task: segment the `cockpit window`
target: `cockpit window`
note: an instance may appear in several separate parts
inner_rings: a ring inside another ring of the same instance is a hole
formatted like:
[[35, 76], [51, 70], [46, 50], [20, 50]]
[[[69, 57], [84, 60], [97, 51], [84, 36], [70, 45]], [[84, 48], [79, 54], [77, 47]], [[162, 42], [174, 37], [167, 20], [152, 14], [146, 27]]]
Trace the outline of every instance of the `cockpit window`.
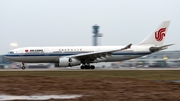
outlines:
[[14, 54], [14, 52], [12, 51], [8, 52], [11, 54]]

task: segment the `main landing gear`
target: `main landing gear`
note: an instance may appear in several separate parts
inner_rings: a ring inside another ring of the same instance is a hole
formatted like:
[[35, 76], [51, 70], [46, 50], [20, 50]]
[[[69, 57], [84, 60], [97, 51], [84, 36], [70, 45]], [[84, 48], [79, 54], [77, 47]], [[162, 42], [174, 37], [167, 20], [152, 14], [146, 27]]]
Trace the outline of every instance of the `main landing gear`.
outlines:
[[23, 61], [22, 64], [22, 68], [24, 71], [25, 67]]
[[83, 65], [79, 68], [84, 69], [95, 69], [95, 66], [93, 65]]

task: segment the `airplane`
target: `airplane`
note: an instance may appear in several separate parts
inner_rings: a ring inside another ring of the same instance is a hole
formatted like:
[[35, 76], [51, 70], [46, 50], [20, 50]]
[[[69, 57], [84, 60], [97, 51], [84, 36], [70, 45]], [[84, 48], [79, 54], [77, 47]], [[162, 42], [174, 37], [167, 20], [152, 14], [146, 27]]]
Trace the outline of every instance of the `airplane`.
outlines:
[[95, 65], [90, 65], [91, 63], [108, 62], [113, 62], [127, 60], [132, 59], [146, 55], [166, 49], [170, 46], [175, 44], [173, 44], [163, 45], [164, 40], [170, 23], [170, 21], [162, 21], [160, 24], [152, 33], [139, 43], [135, 45], [129, 44], [125, 46], [60, 46], [40, 47], [26, 47], [18, 48], [11, 50], [6, 54], [5, 53], [4, 57], [10, 60], [18, 62], [22, 62], [22, 68], [24, 71], [25, 67], [24, 63], [54, 63], [56, 68], [57, 67], [69, 67], [81, 65], [79, 69], [95, 69]]

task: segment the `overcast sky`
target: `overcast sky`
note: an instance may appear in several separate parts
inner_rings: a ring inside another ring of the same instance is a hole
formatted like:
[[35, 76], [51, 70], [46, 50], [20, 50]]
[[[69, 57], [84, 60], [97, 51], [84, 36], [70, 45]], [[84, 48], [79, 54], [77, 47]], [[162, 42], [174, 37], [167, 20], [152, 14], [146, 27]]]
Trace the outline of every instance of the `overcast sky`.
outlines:
[[126, 45], [130, 43], [137, 44], [153, 31], [158, 25], [161, 21], [166, 20], [171, 20], [171, 22], [166, 37], [165, 44], [173, 43], [177, 44], [169, 48], [169, 50], [180, 50], [180, 5], [180, 0], [0, 0], [0, 47], [1, 45], [0, 54], [7, 53], [10, 49], [14, 49], [10, 45], [10, 43], [14, 42], [19, 44], [18, 47], [31, 46], [83, 46], [92, 45], [92, 26], [96, 24], [100, 25], [100, 33], [103, 33], [103, 37], [100, 40], [100, 45]]

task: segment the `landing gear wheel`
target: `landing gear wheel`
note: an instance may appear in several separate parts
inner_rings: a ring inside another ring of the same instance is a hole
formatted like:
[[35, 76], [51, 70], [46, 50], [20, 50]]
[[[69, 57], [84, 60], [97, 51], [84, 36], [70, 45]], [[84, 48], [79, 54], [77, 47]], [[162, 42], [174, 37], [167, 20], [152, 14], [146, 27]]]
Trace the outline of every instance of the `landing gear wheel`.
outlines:
[[25, 68], [25, 66], [22, 66], [23, 71]]
[[92, 65], [91, 64], [90, 69], [95, 69], [95, 67], [96, 66]]
[[85, 66], [82, 66], [79, 68], [84, 69], [85, 69]]
[[83, 66], [82, 64], [80, 68], [83, 69], [95, 69], [95, 66], [93, 65], [88, 64], [86, 65], [83, 64]]
[[85, 69], [90, 69], [90, 66], [89, 65], [85, 65]]

